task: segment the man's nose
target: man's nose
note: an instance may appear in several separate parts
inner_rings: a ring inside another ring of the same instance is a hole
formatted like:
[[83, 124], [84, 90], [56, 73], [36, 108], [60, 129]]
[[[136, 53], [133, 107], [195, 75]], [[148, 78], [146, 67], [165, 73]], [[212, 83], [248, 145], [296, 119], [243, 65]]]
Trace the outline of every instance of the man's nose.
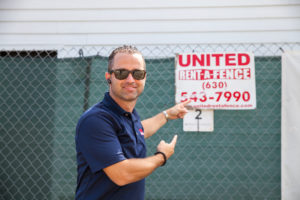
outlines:
[[128, 76], [126, 79], [127, 82], [134, 82], [135, 80], [130, 72]]

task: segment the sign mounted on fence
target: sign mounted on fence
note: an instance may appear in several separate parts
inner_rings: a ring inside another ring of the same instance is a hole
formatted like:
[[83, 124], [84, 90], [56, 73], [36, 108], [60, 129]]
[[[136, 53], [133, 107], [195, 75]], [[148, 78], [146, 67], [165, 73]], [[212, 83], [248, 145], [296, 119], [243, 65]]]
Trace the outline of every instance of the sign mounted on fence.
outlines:
[[237, 52], [233, 53], [188, 53], [176, 55], [175, 77], [176, 93], [176, 103], [182, 102], [190, 98], [192, 101], [189, 105], [198, 109], [228, 109], [232, 110], [251, 109], [256, 109], [256, 103], [255, 69], [254, 58], [253, 53]]
[[208, 132], [212, 132], [214, 128], [214, 119], [213, 114], [214, 114], [213, 110], [205, 110], [195, 109], [191, 111], [190, 111], [184, 116], [183, 121], [183, 130], [185, 131]]

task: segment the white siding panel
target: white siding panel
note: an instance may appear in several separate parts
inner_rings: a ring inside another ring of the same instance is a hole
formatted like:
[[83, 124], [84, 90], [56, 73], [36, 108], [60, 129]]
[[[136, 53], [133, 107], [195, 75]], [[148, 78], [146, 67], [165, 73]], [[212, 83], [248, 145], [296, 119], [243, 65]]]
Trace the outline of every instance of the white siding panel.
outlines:
[[94, 46], [128, 44], [142, 45], [173, 44], [196, 44], [203, 43], [207, 44], [249, 43], [272, 43], [275, 41], [280, 43], [283, 42], [300, 42], [300, 31], [271, 31], [269, 32], [238, 32], [230, 33], [232, 32], [216, 33], [203, 33], [200, 35], [197, 33], [185, 33], [179, 34], [175, 33], [155, 34], [148, 33], [142, 34], [105, 34], [99, 35], [95, 34], [83, 35], [76, 35], [72, 34], [60, 35], [55, 34], [51, 35], [1, 35], [0, 40], [1, 48], [23, 48], [29, 46], [42, 46], [45, 48], [46, 44], [50, 47], [55, 46]]
[[245, 7], [235, 7], [224, 9], [223, 7], [205, 8], [181, 8], [145, 9], [91, 9], [87, 10], [83, 9], [79, 10], [16, 10], [0, 10], [0, 21], [5, 22], [60, 22], [73, 21], [77, 22], [90, 21], [144, 21], [155, 20], [159, 21], [164, 20], [200, 20], [208, 19], [206, 20], [217, 19], [248, 19], [271, 18], [300, 18], [300, 0], [299, 5], [289, 6], [267, 6]]
[[8, 23], [4, 22], [0, 23], [0, 34], [73, 34], [100, 34], [117, 33], [121, 34], [126, 33], [130, 34], [141, 33], [194, 33], [217, 32], [234, 32], [241, 31], [239, 32], [254, 31], [277, 31], [296, 30], [300, 30], [300, 18], [290, 19], [282, 19], [277, 19], [246, 20], [212, 20], [208, 21], [204, 20], [196, 21], [163, 21], [127, 22], [84, 22], [80, 23], [76, 22], [59, 22], [61, 23], [53, 22], [14, 22]]
[[0, 47], [54, 46], [91, 45], [116, 45], [126, 43], [137, 44], [163, 44], [208, 43], [248, 43], [253, 42], [258, 43], [281, 42], [300, 42], [300, 0], [206, 0], [202, 1], [196, 0], [134, 0], [130, 1], [118, 0], [54, 0], [50, 1], [36, 0], [0, 0]]
[[130, 0], [132, 1], [117, 0], [55, 0], [47, 1], [43, 0], [1, 0], [0, 4], [0, 8], [7, 9], [71, 9], [83, 9], [106, 8], [180, 8], [207, 7], [229, 7], [246, 6], [283, 5], [292, 5], [299, 4], [299, 0], [230, 0], [226, 1], [222, 0], [184, 0], [186, 1], [178, 0]]

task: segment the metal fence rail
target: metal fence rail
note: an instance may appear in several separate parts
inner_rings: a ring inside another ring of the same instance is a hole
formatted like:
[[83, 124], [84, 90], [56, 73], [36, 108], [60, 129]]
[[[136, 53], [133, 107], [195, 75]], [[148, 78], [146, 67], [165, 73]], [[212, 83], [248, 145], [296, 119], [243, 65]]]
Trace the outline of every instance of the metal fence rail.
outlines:
[[[147, 46], [139, 48], [146, 57], [147, 69], [147, 81], [144, 93], [140, 98], [136, 107], [142, 119], [149, 117], [173, 105], [175, 96], [174, 75], [174, 54], [181, 52], [222, 52], [245, 51], [255, 53], [257, 100], [257, 110], [215, 111], [214, 132], [183, 132], [182, 121], [171, 121], [158, 131], [156, 135], [147, 140], [148, 155], [153, 154], [160, 139], [170, 140], [176, 132], [179, 136], [176, 152], [166, 166], [157, 170], [146, 179], [146, 199], [281, 199], [280, 157], [281, 113], [281, 53], [285, 50], [299, 49], [300, 43], [293, 44], [238, 44], [216, 45], [179, 45]], [[102, 99], [104, 93], [108, 88], [103, 75], [107, 68], [107, 57], [114, 47], [91, 47], [79, 48], [75, 47], [71, 49], [61, 49], [57, 52], [19, 51], [1, 51], [0, 64], [0, 160], [1, 164], [0, 179], [0, 199], [29, 199], [74, 199], [76, 180], [76, 159], [74, 137], [77, 120], [84, 110]]]

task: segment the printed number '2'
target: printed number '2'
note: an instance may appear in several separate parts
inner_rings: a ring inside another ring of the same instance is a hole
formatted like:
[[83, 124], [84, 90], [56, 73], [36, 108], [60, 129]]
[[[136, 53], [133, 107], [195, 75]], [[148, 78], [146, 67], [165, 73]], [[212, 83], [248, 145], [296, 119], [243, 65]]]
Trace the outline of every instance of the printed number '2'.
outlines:
[[196, 113], [197, 111], [198, 113], [195, 118], [195, 119], [199, 120], [202, 119], [200, 116], [202, 112], [200, 109], [196, 109]]

